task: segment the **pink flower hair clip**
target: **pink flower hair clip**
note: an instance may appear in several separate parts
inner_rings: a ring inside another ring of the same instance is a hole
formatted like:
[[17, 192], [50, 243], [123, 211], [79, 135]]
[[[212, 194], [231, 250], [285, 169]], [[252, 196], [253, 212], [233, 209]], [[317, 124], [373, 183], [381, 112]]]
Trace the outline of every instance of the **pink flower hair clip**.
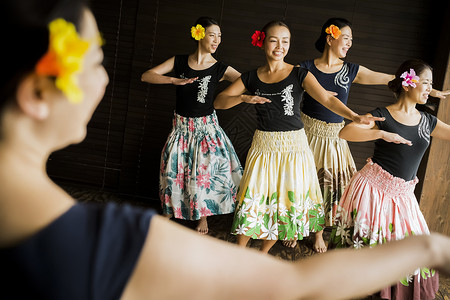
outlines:
[[414, 70], [414, 69], [411, 68], [409, 74], [406, 70], [400, 77], [401, 78], [403, 78], [402, 85], [405, 86], [410, 86], [414, 88], [416, 87], [416, 83], [420, 82], [419, 81], [419, 76], [417, 76]]
[[265, 37], [265, 33], [262, 31], [255, 31], [253, 35], [252, 36], [252, 44], [253, 46], [262, 47]]

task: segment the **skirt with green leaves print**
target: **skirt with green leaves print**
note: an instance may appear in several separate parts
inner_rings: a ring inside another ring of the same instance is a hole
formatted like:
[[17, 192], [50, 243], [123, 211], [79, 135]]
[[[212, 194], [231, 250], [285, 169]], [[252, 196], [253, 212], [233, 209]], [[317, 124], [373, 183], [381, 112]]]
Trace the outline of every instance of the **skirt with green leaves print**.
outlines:
[[[406, 181], [387, 172], [380, 166], [369, 159], [367, 164], [355, 174], [346, 190], [337, 208], [334, 226], [330, 237], [329, 248], [336, 248], [351, 247], [358, 249], [365, 247], [373, 247], [390, 241], [399, 240], [411, 235], [429, 234], [429, 230], [414, 193], [414, 189], [418, 179]], [[418, 299], [423, 300], [434, 299], [439, 286], [439, 277], [436, 271], [427, 267], [423, 267], [410, 274], [406, 274], [397, 284], [383, 289], [379, 292], [379, 296], [384, 299]]]
[[312, 154], [307, 142], [306, 136], [303, 129], [294, 131], [278, 132], [256, 131], [254, 135], [252, 145], [247, 156], [246, 164], [241, 181], [237, 198], [237, 205], [231, 233], [249, 236], [254, 239], [277, 240], [300, 240], [309, 235], [310, 232], [317, 232], [322, 230], [325, 222], [322, 204], [322, 197]]

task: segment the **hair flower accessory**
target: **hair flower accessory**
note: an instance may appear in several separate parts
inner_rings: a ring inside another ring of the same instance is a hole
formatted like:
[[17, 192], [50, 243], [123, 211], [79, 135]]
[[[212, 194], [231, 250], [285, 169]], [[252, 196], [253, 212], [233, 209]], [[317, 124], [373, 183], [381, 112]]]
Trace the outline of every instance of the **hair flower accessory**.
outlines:
[[198, 41], [204, 38], [205, 36], [205, 29], [202, 25], [198, 24], [196, 26], [192, 26], [191, 29], [191, 35], [194, 39]]
[[334, 39], [338, 39], [341, 34], [341, 32], [338, 26], [331, 24], [333, 25], [331, 25], [325, 29], [325, 31], [326, 33], [331, 35]]
[[419, 82], [419, 76], [417, 76], [414, 70], [414, 69], [411, 68], [409, 74], [406, 70], [400, 77], [401, 78], [403, 78], [402, 85], [405, 86], [411, 86], [415, 88], [417, 83]]
[[54, 19], [49, 25], [50, 36], [48, 49], [44, 56], [39, 60], [36, 66], [36, 73], [45, 76], [52, 76], [56, 77], [55, 85], [59, 89], [66, 95], [70, 102], [76, 103], [80, 102], [83, 97], [83, 93], [78, 86], [78, 79], [75, 75], [82, 70], [84, 56], [89, 47], [89, 42], [80, 39], [74, 25], [62, 19]]
[[49, 47], [46, 53], [38, 62], [36, 66], [36, 73], [39, 75], [56, 77], [55, 85], [59, 89], [66, 95], [70, 102], [77, 103], [82, 100], [82, 92], [78, 86], [78, 79], [76, 75], [82, 70], [83, 64], [84, 56], [89, 47], [89, 42], [82, 40], [79, 36], [73, 23], [68, 22], [60, 18], [52, 21], [49, 25]]
[[265, 33], [262, 31], [255, 31], [253, 35], [252, 36], [252, 44], [253, 46], [262, 47], [265, 37]]

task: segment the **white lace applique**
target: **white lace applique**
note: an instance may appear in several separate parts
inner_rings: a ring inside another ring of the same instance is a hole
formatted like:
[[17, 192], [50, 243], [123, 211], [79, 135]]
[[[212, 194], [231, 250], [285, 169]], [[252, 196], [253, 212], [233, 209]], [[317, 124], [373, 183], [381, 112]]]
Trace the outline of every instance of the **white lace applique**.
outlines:
[[334, 83], [342, 88], [344, 88], [347, 93], [348, 91], [348, 85], [350, 81], [349, 77], [348, 76], [348, 65], [346, 64], [344, 64], [343, 68], [337, 73], [334, 79]]
[[292, 95], [293, 88], [293, 84], [290, 84], [290, 85], [283, 89], [281, 93], [282, 98], [281, 101], [286, 103], [283, 106], [284, 110], [284, 114], [289, 116], [293, 116], [294, 114], [293, 108], [294, 106], [294, 99]]
[[197, 101], [201, 103], [205, 103], [205, 98], [207, 94], [208, 90], [208, 85], [211, 79], [211, 75], [208, 75], [199, 80], [199, 82], [198, 89], [199, 89], [197, 97]]
[[427, 118], [423, 115], [422, 114], [420, 122], [418, 126], [418, 134], [420, 138], [422, 138], [427, 141], [428, 144], [430, 141], [430, 129], [428, 121], [427, 123]]

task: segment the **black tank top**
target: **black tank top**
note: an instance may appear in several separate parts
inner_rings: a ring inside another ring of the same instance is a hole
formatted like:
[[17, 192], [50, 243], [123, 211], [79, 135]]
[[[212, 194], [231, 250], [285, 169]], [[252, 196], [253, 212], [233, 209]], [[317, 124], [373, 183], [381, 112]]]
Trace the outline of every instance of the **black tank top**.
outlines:
[[258, 104], [255, 105], [257, 116], [258, 124], [257, 128], [262, 131], [289, 131], [302, 129], [304, 126], [300, 116], [300, 106], [303, 92], [302, 83], [308, 72], [306, 69], [299, 67], [294, 67], [290, 74], [284, 79], [276, 83], [264, 83], [258, 78], [256, 69], [242, 74], [241, 78], [245, 87], [252, 95], [256, 95], [270, 99], [272, 103]]
[[199, 77], [196, 81], [190, 84], [176, 86], [176, 113], [185, 117], [199, 117], [212, 114], [214, 110], [213, 101], [214, 103], [214, 92], [220, 80], [228, 67], [228, 65], [218, 62], [206, 69], [202, 70], [195, 70], [190, 68], [188, 64], [188, 55], [176, 55], [174, 66], [175, 73], [178, 78], [190, 78]]
[[405, 125], [396, 121], [386, 108], [378, 108], [370, 112], [373, 116], [381, 117], [385, 117], [385, 121], [375, 121], [377, 127], [382, 130], [395, 133], [412, 142], [412, 146], [401, 144], [390, 143], [380, 139], [376, 140], [375, 144], [374, 153], [372, 160], [381, 166], [385, 170], [394, 176], [402, 178], [407, 181], [414, 179], [416, 175], [421, 160], [430, 142], [430, 135], [434, 129], [437, 123], [437, 118], [425, 112], [421, 112], [421, 118], [419, 124], [414, 126]]

